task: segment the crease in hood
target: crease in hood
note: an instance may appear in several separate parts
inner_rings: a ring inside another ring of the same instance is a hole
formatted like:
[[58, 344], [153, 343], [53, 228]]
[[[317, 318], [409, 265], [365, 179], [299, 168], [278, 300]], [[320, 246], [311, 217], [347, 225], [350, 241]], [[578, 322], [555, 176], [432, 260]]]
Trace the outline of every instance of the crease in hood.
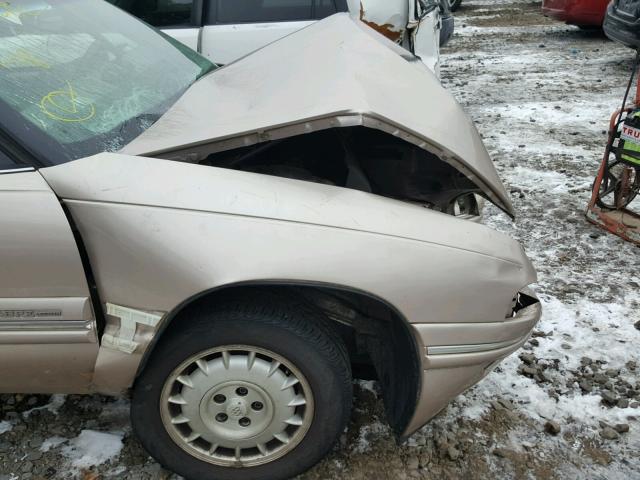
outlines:
[[[167, 156], [171, 153], [248, 136], [264, 141], [271, 140], [268, 132], [290, 126], [307, 126], [315, 120], [333, 118], [344, 124], [346, 116], [351, 125], [358, 124], [383, 130], [406, 139], [436, 155], [459, 170], [480, 188], [494, 204], [513, 217], [514, 209], [481, 138], [473, 123], [450, 93], [443, 88], [433, 73], [411, 54], [347, 14], [337, 14], [281, 39], [235, 62], [213, 72], [193, 84], [165, 115], [147, 130], [120, 151], [125, 154], [147, 156]], [[327, 129], [332, 124], [324, 121]]]

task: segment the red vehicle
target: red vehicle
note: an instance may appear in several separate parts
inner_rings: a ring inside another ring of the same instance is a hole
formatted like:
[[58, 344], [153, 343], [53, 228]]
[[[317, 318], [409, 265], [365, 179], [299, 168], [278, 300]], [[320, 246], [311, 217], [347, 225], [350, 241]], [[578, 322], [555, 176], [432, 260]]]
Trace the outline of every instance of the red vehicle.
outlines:
[[574, 25], [587, 29], [602, 26], [609, 0], [543, 0], [542, 11], [544, 15]]

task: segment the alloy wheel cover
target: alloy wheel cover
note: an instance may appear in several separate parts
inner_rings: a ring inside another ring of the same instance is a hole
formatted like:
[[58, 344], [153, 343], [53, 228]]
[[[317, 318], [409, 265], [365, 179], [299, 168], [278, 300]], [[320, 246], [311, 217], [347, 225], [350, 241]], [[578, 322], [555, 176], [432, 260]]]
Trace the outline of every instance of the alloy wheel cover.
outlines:
[[186, 452], [199, 459], [212, 464], [230, 467], [248, 467], [268, 463], [280, 458], [295, 448], [304, 438], [312, 422], [314, 410], [313, 396], [308, 382], [302, 373], [289, 361], [280, 355], [265, 349], [244, 345], [232, 345], [210, 349], [191, 356], [175, 369], [167, 379], [162, 391], [160, 406], [162, 422], [173, 441]]

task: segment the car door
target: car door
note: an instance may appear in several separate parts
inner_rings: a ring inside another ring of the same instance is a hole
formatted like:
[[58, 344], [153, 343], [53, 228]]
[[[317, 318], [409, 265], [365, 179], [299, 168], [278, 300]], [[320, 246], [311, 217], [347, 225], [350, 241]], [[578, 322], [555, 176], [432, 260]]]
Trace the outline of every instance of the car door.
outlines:
[[423, 2], [416, 0], [410, 0], [409, 24], [416, 25], [410, 32], [413, 48], [413, 53], [417, 56], [440, 78], [440, 42], [441, 16], [438, 1], [434, 0], [428, 0]]
[[204, 13], [204, 24], [201, 41], [201, 53], [210, 60], [221, 65], [227, 64], [285, 36], [297, 31], [313, 23], [317, 20], [346, 9], [339, 8], [342, 0], [284, 0], [207, 0]]
[[34, 168], [18, 164], [7, 152], [0, 150], [0, 392], [10, 393], [81, 393], [89, 389], [98, 348], [96, 326], [88, 285], [80, 254], [70, 225], [58, 199], [41, 175]]

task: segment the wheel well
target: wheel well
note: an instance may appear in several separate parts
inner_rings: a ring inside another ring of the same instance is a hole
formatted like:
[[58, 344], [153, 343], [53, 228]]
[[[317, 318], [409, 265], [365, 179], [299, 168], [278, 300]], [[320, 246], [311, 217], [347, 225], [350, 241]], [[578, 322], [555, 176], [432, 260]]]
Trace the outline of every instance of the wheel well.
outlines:
[[264, 298], [266, 293], [279, 302], [304, 300], [310, 307], [320, 310], [328, 320], [329, 325], [342, 337], [349, 352], [354, 378], [375, 379], [380, 382], [389, 423], [398, 434], [402, 433], [413, 415], [421, 388], [421, 365], [418, 345], [407, 321], [395, 308], [379, 298], [356, 290], [330, 285], [267, 282], [263, 283], [237, 284], [208, 291], [188, 299], [167, 315], [159, 331], [145, 354], [138, 373], [143, 369], [147, 359], [160, 338], [166, 339], [188, 322], [192, 311], [240, 297], [249, 301], [253, 298]]

